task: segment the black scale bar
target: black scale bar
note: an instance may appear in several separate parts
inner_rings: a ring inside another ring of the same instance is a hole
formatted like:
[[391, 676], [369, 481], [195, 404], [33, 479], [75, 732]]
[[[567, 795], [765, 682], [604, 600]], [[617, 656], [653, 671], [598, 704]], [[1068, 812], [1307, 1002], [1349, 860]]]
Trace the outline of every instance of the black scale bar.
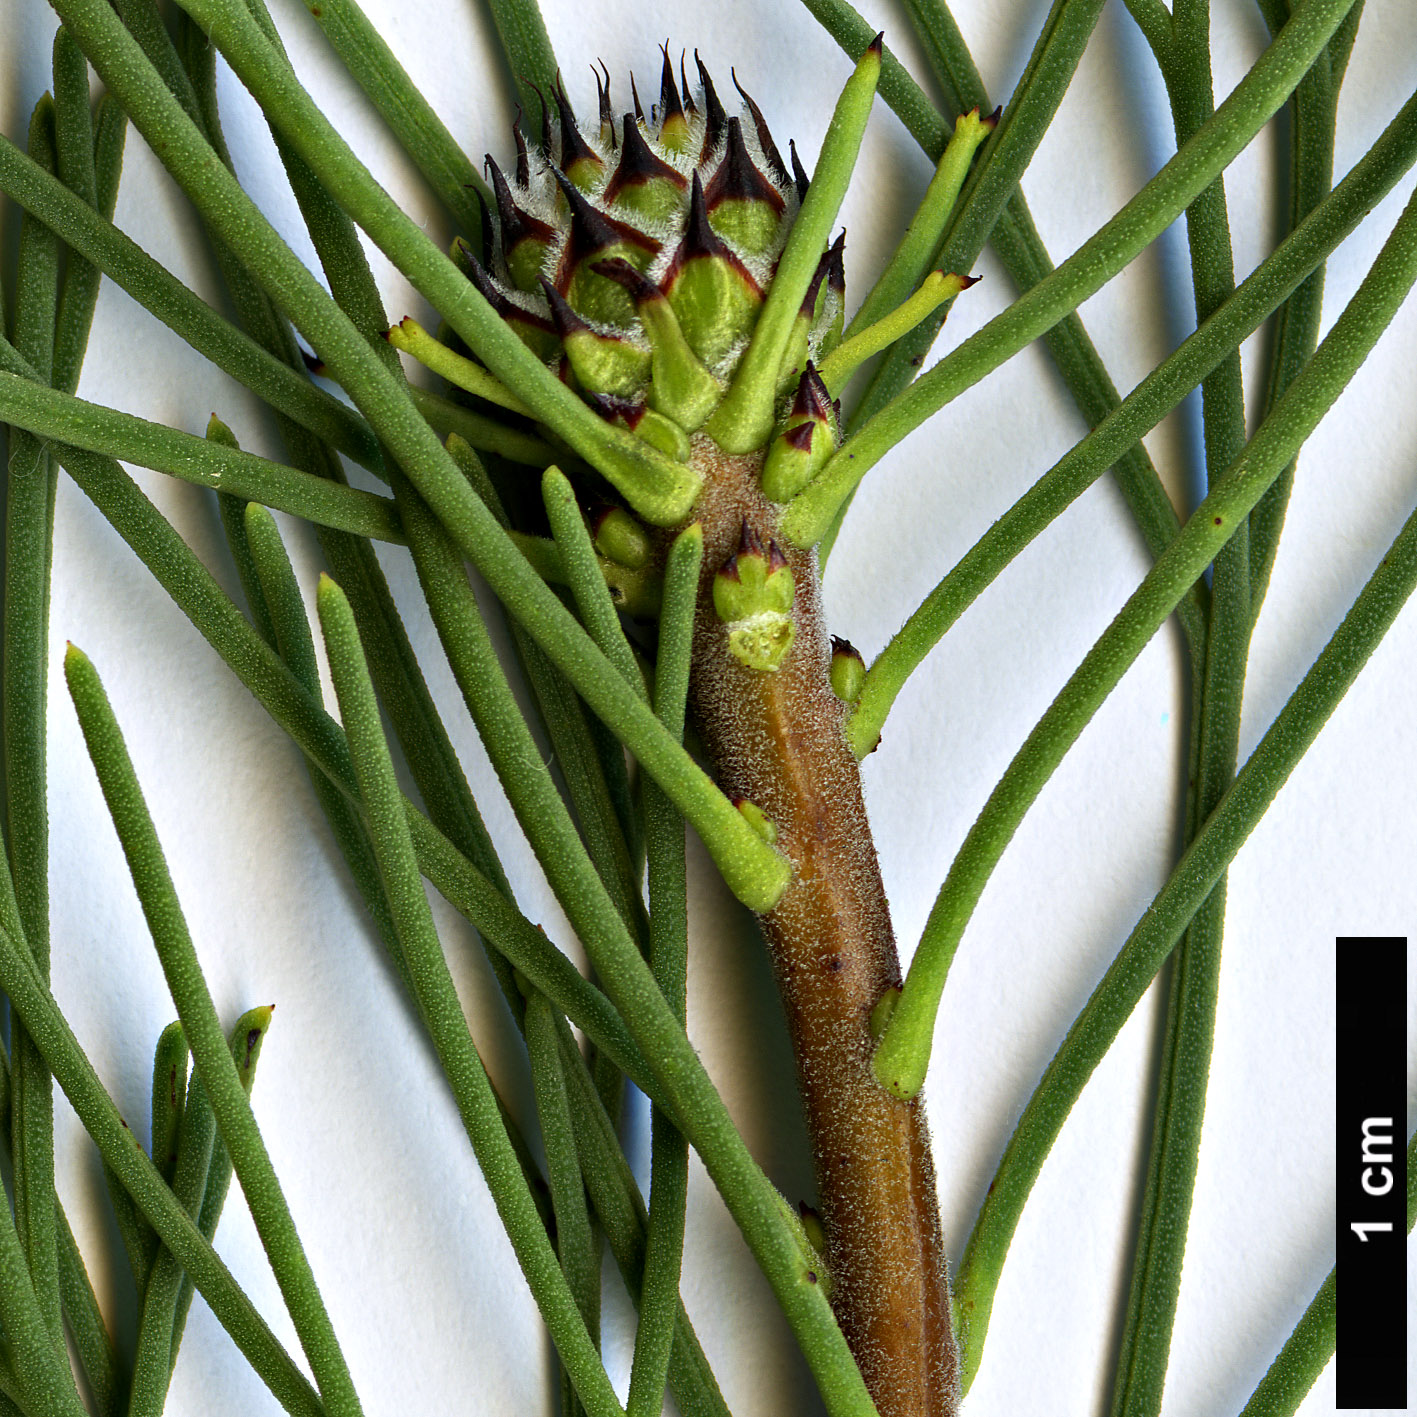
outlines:
[[1407, 945], [1405, 938], [1341, 937], [1337, 941], [1337, 1020], [1336, 1153], [1337, 1197], [1336, 1383], [1338, 1409], [1406, 1409], [1406, 991]]

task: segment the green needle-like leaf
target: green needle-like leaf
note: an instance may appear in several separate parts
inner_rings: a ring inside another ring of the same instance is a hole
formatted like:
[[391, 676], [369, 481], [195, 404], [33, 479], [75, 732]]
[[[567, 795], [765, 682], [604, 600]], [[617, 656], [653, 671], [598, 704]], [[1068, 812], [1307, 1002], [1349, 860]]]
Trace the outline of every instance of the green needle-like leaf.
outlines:
[[830, 235], [853, 170], [873, 102], [881, 65], [880, 36], [862, 54], [836, 105], [806, 197], [794, 221], [748, 347], [738, 364], [728, 393], [704, 428], [729, 453], [744, 453], [763, 447], [772, 428], [778, 379], [793, 324]]
[[[55, 472], [42, 441], [15, 428], [11, 432], [4, 516], [3, 679], [0, 684], [0, 749], [3, 753], [6, 842], [17, 910], [16, 938], [46, 980], [50, 969], [47, 732], [48, 605], [52, 549]], [[55, 1340], [62, 1340], [56, 1212], [52, 1083], [21, 1026], [13, 1038], [12, 1144], [15, 1167], [15, 1223], [41, 1312]], [[44, 382], [53, 379], [60, 252], [58, 241], [42, 226], [27, 217], [22, 221], [17, 259], [13, 336], [15, 353], [30, 362]], [[46, 94], [32, 113], [28, 149], [39, 167], [52, 172], [57, 165], [54, 101]], [[0, 353], [10, 350], [0, 334]], [[0, 411], [0, 422], [14, 422]]]
[[65, 671], [88, 749], [126, 855], [155, 946], [224, 1142], [230, 1151], [257, 1229], [330, 1413], [357, 1417], [361, 1410], [347, 1368], [220, 1025], [121, 734], [97, 674], [85, 656], [71, 644], [65, 659]]
[[404, 540], [395, 512], [387, 499], [334, 483], [288, 467], [50, 389], [8, 372], [0, 372], [0, 419], [44, 437], [147, 466], [189, 482], [273, 507], [319, 524], [384, 541]]
[[1414, 96], [1332, 194], [1248, 277], [1228, 300], [1132, 391], [1124, 402], [1050, 470], [971, 549], [928, 596], [873, 663], [846, 729], [858, 758], [871, 751], [899, 691], [924, 658], [987, 585], [1068, 505], [1131, 445], [1165, 416], [1222, 358], [1272, 313], [1417, 161], [1417, 100]]
[[162, 1180], [98, 1079], [49, 991], [9, 932], [0, 928], [0, 983], [102, 1156], [133, 1197], [166, 1246], [172, 1249], [232, 1338], [292, 1417], [324, 1417], [325, 1410], [319, 1397]]
[[538, 1305], [584, 1405], [594, 1417], [614, 1417], [622, 1412], [550, 1244], [501, 1121], [488, 1079], [470, 1034], [433, 924], [412, 842], [352, 614], [343, 593], [326, 576], [321, 582], [317, 603], [364, 809], [404, 957], [425, 1019], [483, 1173]]
[[[383, 463], [373, 433], [358, 415], [264, 351], [212, 309], [101, 215], [89, 208], [0, 135], [0, 189], [40, 221], [198, 351], [270, 405], [334, 445], [363, 466], [379, 470]], [[118, 116], [99, 129], [115, 145], [124, 129], [121, 111], [110, 101], [100, 109]]]
[[840, 449], [818, 478], [789, 507], [782, 520], [783, 533], [797, 545], [814, 545], [827, 531], [838, 507], [880, 457], [921, 423], [1024, 346], [1047, 331], [1121, 269], [1177, 217], [1253, 137], [1290, 94], [1341, 21], [1353, 0], [1314, 0], [1302, 7], [1208, 122], [1125, 207], [1057, 269], [888, 404]]
[[1204, 501], [1073, 675], [1012, 762], [967, 837], [933, 907], [902, 994], [877, 1049], [874, 1067], [883, 1084], [902, 1096], [914, 1096], [923, 1081], [932, 1041], [934, 1019], [950, 962], [983, 887], [1025, 812], [1079, 733], [1131, 663], [1327, 411], [1374, 344], [1417, 277], [1417, 201], [1413, 199], [1357, 293], [1288, 394]]
[[[191, 1282], [172, 1253], [164, 1247], [157, 1252], [142, 1299], [133, 1378], [127, 1417], [159, 1417], [164, 1407], [180, 1339], [184, 1293], [190, 1294]], [[204, 1197], [211, 1187], [215, 1159], [219, 1153], [228, 1175], [230, 1170], [229, 1155], [217, 1135], [216, 1122], [206, 1088], [196, 1075], [181, 1096], [182, 1110], [169, 1171], [161, 1166], [176, 1198], [195, 1221], [201, 1234], [210, 1242], [216, 1232], [215, 1218], [208, 1224], [203, 1215]], [[249, 1093], [259, 1047], [271, 1021], [271, 1008], [264, 1006], [244, 1014], [230, 1034], [229, 1045], [243, 1088]], [[185, 1054], [185, 1038], [178, 1023], [164, 1033], [164, 1040], [176, 1029]]]
[[[1029, 1100], [1003, 1156], [967, 1245], [956, 1281], [963, 1372], [966, 1387], [978, 1368], [998, 1279], [1027, 1197], [1074, 1102], [1187, 926], [1313, 742], [1417, 586], [1417, 516], [1411, 516], [1325, 648], [1282, 709], [1135, 928], [1078, 1017]], [[1301, 1367], [1313, 1375], [1310, 1333]], [[1409, 1191], [1409, 1227], [1414, 1213], [1413, 1191]]]
[[306, 6], [349, 71], [465, 234], [477, 241], [482, 237], [482, 214], [475, 193], [490, 203], [491, 195], [481, 177], [383, 39], [354, 0], [307, 0]]

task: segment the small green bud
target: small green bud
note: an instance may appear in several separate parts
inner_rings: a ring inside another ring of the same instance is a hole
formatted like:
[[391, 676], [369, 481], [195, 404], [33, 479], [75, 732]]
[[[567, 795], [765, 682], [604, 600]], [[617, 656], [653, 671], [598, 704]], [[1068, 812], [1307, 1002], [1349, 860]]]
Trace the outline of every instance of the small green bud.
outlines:
[[833, 635], [831, 642], [830, 682], [835, 695], [846, 704], [855, 704], [860, 697], [866, 673], [863, 657], [849, 641]]
[[826, 1233], [819, 1212], [802, 1200], [798, 1206], [801, 1223], [809, 1241], [819, 1255], [825, 1253], [826, 1245]]
[[586, 391], [628, 398], [643, 390], [650, 377], [651, 353], [621, 337], [594, 329], [575, 312], [550, 282], [543, 277], [541, 282], [568, 360], [578, 382]]
[[683, 210], [683, 194], [689, 184], [684, 175], [655, 155], [649, 147], [632, 115], [626, 114], [623, 119], [623, 138], [620, 161], [603, 194], [603, 199], [608, 206], [656, 222], [664, 222]]
[[715, 576], [712, 591], [714, 611], [727, 626], [730, 652], [746, 667], [759, 672], [777, 672], [795, 639], [795, 623], [791, 614], [795, 591], [794, 577], [776, 544], [770, 541], [766, 550], [757, 534], [745, 520], [739, 550]]
[[680, 462], [687, 462], [691, 449], [688, 434], [676, 423], [651, 409], [644, 403], [609, 395], [589, 393], [586, 401], [607, 421], [626, 429], [660, 451]]
[[809, 484], [836, 449], [835, 410], [829, 395], [810, 360], [801, 378], [785, 431], [772, 441], [765, 459], [761, 482], [764, 495], [774, 502], [787, 502]]
[[705, 190], [705, 202], [710, 222], [716, 232], [748, 255], [763, 255], [773, 251], [780, 239], [785, 202], [781, 192], [755, 166], [744, 142], [740, 120], [736, 117], [728, 119], [726, 147], [723, 158]]
[[745, 798], [735, 799], [734, 805], [740, 813], [759, 836], [771, 845], [776, 843], [778, 835], [777, 826], [756, 804]]
[[660, 250], [660, 242], [633, 227], [610, 217], [594, 208], [560, 171], [552, 171], [568, 203], [571, 219], [569, 236], [562, 252], [554, 284], [572, 307], [585, 318], [610, 326], [626, 326], [634, 315], [630, 299], [615, 282], [593, 272], [593, 264], [618, 257], [642, 272]]
[[902, 990], [899, 985], [889, 987], [882, 995], [872, 1010], [868, 1022], [868, 1028], [873, 1039], [879, 1039], [884, 1032], [889, 1021], [901, 996]]
[[712, 228], [708, 218], [702, 185], [696, 172], [693, 181], [686, 233], [664, 280], [669, 302], [692, 349], [710, 369], [750, 335], [763, 300], [763, 292], [747, 268]]
[[593, 539], [596, 549], [608, 560], [629, 569], [638, 570], [648, 564], [653, 552], [653, 543], [642, 525], [623, 508], [612, 506], [603, 511], [595, 522]]
[[258, 1007], [245, 1013], [237, 1020], [229, 1039], [231, 1050], [243, 1088], [250, 1092], [258, 1059], [265, 1036], [269, 1029], [274, 1009], [272, 1005]]
[[548, 253], [556, 240], [556, 232], [551, 226], [519, 208], [513, 198], [509, 183], [489, 153], [485, 158], [485, 166], [492, 179], [501, 236], [503, 260], [512, 283], [519, 291], [537, 290]]
[[631, 298], [652, 348], [652, 373], [648, 399], [650, 406], [668, 416], [689, 432], [699, 427], [723, 396], [721, 386], [690, 347], [662, 288], [622, 260], [597, 263], [592, 269], [620, 284]]
[[238, 448], [239, 444], [233, 432], [216, 414], [212, 412], [204, 435], [208, 440], [229, 448]]

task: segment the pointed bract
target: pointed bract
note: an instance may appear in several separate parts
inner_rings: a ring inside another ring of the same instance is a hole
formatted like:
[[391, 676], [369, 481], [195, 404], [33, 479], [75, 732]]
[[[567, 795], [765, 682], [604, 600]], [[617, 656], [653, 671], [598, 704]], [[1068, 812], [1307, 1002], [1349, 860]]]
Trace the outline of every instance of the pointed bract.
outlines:
[[572, 308], [549, 281], [543, 278], [541, 284], [550, 305], [553, 321], [560, 336], [570, 368], [581, 387], [589, 392], [627, 398], [642, 392], [650, 376], [651, 355], [648, 351], [617, 336], [594, 329]]
[[616, 150], [616, 140], [614, 116], [610, 96], [610, 78], [608, 68], [603, 61], [599, 61], [604, 72], [603, 79], [601, 73], [592, 66], [592, 71], [595, 76], [597, 89], [600, 142], [612, 152]]
[[620, 160], [603, 194], [605, 204], [658, 221], [664, 221], [683, 208], [683, 193], [689, 184], [685, 176], [653, 153], [632, 116], [626, 113], [623, 120], [623, 141]]
[[750, 255], [767, 254], [777, 245], [785, 203], [782, 193], [754, 165], [743, 138], [740, 120], [736, 117], [728, 120], [724, 156], [705, 189], [705, 203], [710, 221], [718, 233]]
[[795, 187], [799, 202], [805, 200], [810, 184], [810, 179], [801, 162], [795, 146], [795, 141], [789, 139], [789, 147]]
[[757, 136], [765, 160], [771, 170], [770, 174], [779, 185], [785, 187], [789, 181], [789, 175], [780, 153], [775, 144], [765, 119], [758, 105], [736, 80], [736, 71], [730, 70], [734, 85], [753, 119]]
[[558, 262], [555, 286], [574, 308], [593, 321], [624, 326], [633, 315], [628, 298], [616, 284], [590, 271], [590, 263], [616, 256], [643, 270], [660, 250], [659, 243], [635, 228], [600, 212], [555, 168], [551, 169], [569, 206], [572, 227]]
[[662, 47], [663, 55], [659, 109], [659, 125], [658, 140], [666, 150], [676, 153], [686, 150], [691, 140], [691, 131], [675, 77], [666, 42]]
[[690, 86], [687, 80], [685, 64], [686, 52], [681, 50], [680, 75], [680, 83], [683, 102], [686, 113], [691, 116], [697, 116], [698, 111], [693, 98]]
[[649, 407], [642, 401], [592, 393], [587, 395], [587, 401], [606, 421], [626, 429], [651, 446], [680, 462], [687, 461], [690, 450], [689, 436], [673, 421]]
[[696, 172], [693, 182], [686, 233], [664, 279], [670, 303], [693, 350], [711, 368], [750, 334], [763, 298], [761, 288], [742, 262], [713, 229], [708, 217], [701, 182]]
[[451, 253], [454, 261], [502, 320], [512, 328], [527, 346], [543, 360], [551, 359], [559, 348], [560, 342], [551, 321], [516, 303], [498, 286], [470, 248], [461, 238], [455, 238]]
[[515, 173], [516, 181], [520, 189], [526, 192], [530, 183], [529, 159], [526, 140], [521, 128], [522, 110], [518, 107], [516, 120], [513, 125], [513, 136], [517, 151], [517, 159]]
[[603, 160], [590, 146], [580, 132], [570, 105], [562, 87], [558, 76], [557, 88], [552, 92], [557, 108], [560, 133], [560, 170], [580, 191], [589, 192], [597, 185], [604, 168]]
[[529, 291], [537, 289], [540, 275], [549, 251], [556, 241], [557, 233], [553, 227], [517, 207], [503, 173], [489, 154], [485, 158], [486, 170], [490, 173], [497, 207], [503, 259], [512, 283], [520, 290]]
[[709, 160], [725, 136], [727, 121], [727, 115], [719, 99], [707, 69], [696, 50], [695, 59], [704, 95], [705, 107], [705, 132], [699, 158], [701, 163]]

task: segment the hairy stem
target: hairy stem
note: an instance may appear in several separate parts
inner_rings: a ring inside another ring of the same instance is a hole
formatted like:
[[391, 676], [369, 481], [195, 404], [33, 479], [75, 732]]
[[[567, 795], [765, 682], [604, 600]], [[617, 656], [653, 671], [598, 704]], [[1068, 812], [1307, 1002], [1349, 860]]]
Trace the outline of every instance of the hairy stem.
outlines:
[[786, 552], [796, 587], [796, 637], [779, 673], [761, 673], [737, 662], [712, 602], [713, 577], [737, 548], [745, 521], [766, 544], [776, 536], [775, 509], [757, 493], [759, 459], [705, 456], [705, 493], [696, 509], [704, 528], [705, 551], [695, 641], [691, 699], [721, 784], [730, 796], [752, 802], [776, 828], [776, 844], [794, 864], [792, 880], [777, 906], [761, 917], [791, 1034], [813, 1153], [834, 1309], [882, 1417], [944, 1417], [957, 1409], [956, 1360], [929, 1142], [923, 1114], [915, 1102], [892, 1097], [872, 1076], [871, 1010], [901, 979], [892, 929], [863, 805], [857, 763], [843, 731], [846, 709], [829, 685], [830, 650], [821, 612], [817, 569], [811, 552]]

